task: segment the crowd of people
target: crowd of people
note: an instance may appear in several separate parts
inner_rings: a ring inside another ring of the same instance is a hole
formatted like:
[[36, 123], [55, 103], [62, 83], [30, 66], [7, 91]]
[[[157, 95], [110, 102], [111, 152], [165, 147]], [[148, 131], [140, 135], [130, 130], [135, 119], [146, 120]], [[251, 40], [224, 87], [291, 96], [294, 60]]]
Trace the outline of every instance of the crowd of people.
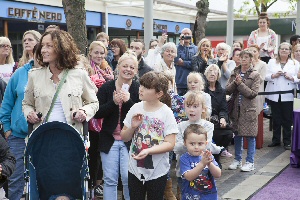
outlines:
[[[259, 91], [276, 92], [296, 89], [300, 76], [299, 70], [300, 54], [300, 35], [291, 37], [290, 43], [284, 42], [276, 47], [276, 34], [270, 27], [270, 21], [266, 13], [261, 13], [258, 22], [259, 28], [250, 33], [246, 49], [241, 41], [236, 41], [232, 44], [220, 43], [216, 46], [216, 57], [213, 53], [211, 40], [204, 38], [196, 45], [192, 43], [192, 31], [187, 28], [182, 29], [179, 45], [168, 41], [168, 35], [164, 32], [159, 40], [151, 40], [148, 52], [142, 39], [134, 39], [127, 47], [123, 39], [111, 39], [102, 31], [89, 46], [87, 55], [81, 55], [71, 35], [55, 26], [49, 26], [43, 35], [33, 30], [25, 31], [22, 41], [24, 50], [21, 58], [18, 62], [14, 62], [10, 40], [6, 37], [0, 37], [0, 96], [1, 100], [0, 119], [4, 138], [0, 138], [0, 199], [7, 197], [12, 200], [18, 200], [22, 197], [24, 189], [24, 154], [28, 132], [27, 122], [32, 123], [35, 128], [47, 122], [58, 121], [69, 124], [82, 134], [82, 122], [88, 121], [90, 147], [88, 148], [90, 174], [89, 189], [95, 197], [112, 200], [116, 200], [118, 188], [122, 190], [124, 199], [154, 199], [218, 199], [215, 179], [221, 176], [222, 166], [219, 156], [232, 157], [227, 147], [234, 142], [234, 161], [229, 165], [229, 169], [247, 172], [255, 169], [256, 136], [263, 133], [263, 112], [265, 101], [272, 108], [273, 124], [273, 139], [269, 147], [281, 146], [281, 128], [283, 136], [282, 142], [286, 150], [291, 150], [291, 135], [293, 100], [293, 94], [282, 94], [258, 95]], [[177, 195], [173, 193], [169, 167], [175, 152], [176, 158]], [[248, 143], [247, 156], [244, 163], [242, 156], [244, 138]], [[53, 194], [56, 199], [73, 199], [66, 194]], [[7, 181], [8, 185], [3, 190], [2, 185]]]

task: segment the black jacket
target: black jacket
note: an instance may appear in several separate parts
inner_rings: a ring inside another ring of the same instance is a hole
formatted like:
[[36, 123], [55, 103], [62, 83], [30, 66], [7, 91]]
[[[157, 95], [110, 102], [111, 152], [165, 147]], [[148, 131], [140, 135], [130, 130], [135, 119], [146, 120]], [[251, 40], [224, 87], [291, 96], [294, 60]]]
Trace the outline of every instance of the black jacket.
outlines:
[[0, 104], [1, 106], [4, 95], [5, 89], [7, 84], [6, 83], [3, 79], [0, 78]]
[[141, 58], [140, 62], [138, 64], [138, 68], [139, 78], [140, 78], [146, 73], [153, 70], [153, 69], [146, 64], [143, 58]]
[[[97, 97], [99, 101], [99, 109], [94, 117], [95, 118], [103, 118], [103, 122], [99, 137], [99, 149], [101, 152], [108, 153], [115, 140], [113, 136], [113, 133], [117, 126], [119, 117], [119, 106], [114, 103], [113, 98], [113, 93], [116, 89], [115, 84], [115, 80], [107, 82], [100, 87], [97, 94]], [[133, 80], [129, 90], [130, 98], [127, 102], [122, 104], [120, 122], [122, 129], [124, 125], [123, 122], [129, 110], [135, 103], [139, 102], [139, 83]], [[131, 141], [125, 143], [129, 151]]]
[[192, 57], [191, 62], [192, 67], [193, 71], [194, 71], [204, 74], [205, 71], [208, 65], [212, 64], [216, 64], [218, 62], [214, 59], [209, 59], [207, 63], [201, 56], [197, 55], [196, 55]]
[[219, 82], [217, 80], [216, 85], [216, 90], [214, 91], [209, 90], [209, 84], [207, 83], [204, 91], [209, 94], [210, 94], [211, 98], [212, 109], [212, 113], [211, 116], [216, 115], [220, 118], [224, 118], [228, 123], [228, 114], [227, 107], [226, 94], [226, 90], [222, 88]]
[[0, 136], [0, 163], [2, 167], [2, 178], [0, 178], [0, 189], [11, 174], [12, 174], [15, 168], [15, 164], [16, 162], [15, 158], [10, 152], [8, 144], [2, 136]]

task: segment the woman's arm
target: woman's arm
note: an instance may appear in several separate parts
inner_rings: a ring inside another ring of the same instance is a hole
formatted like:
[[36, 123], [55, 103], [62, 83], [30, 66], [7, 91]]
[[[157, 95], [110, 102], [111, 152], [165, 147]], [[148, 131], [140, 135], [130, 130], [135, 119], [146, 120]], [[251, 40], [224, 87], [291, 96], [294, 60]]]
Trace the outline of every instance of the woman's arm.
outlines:
[[33, 75], [34, 77], [33, 71], [29, 71], [28, 76], [28, 81], [27, 86], [25, 90], [24, 99], [22, 102], [22, 108], [25, 118], [27, 119], [28, 114], [35, 111], [35, 107], [34, 90], [34, 86]]
[[235, 82], [235, 77], [236, 77], [233, 73], [235, 72], [232, 72], [232, 74], [227, 82], [226, 87], [226, 93], [230, 95], [231, 94], [236, 90], [237, 86]]
[[267, 50], [269, 54], [274, 52], [274, 51], [276, 47], [276, 37], [277, 37], [275, 32], [273, 30], [269, 29], [270, 33], [269, 45], [268, 46], [266, 50]]
[[[251, 86], [247, 86], [244, 82], [242, 82], [238, 85], [237, 90], [245, 97], [251, 99], [255, 98], [257, 96], [259, 89], [260, 81], [260, 77], [259, 72], [258, 74], [257, 72], [255, 76], [253, 76], [253, 84], [252, 82]], [[253, 71], [252, 73], [254, 73]]]

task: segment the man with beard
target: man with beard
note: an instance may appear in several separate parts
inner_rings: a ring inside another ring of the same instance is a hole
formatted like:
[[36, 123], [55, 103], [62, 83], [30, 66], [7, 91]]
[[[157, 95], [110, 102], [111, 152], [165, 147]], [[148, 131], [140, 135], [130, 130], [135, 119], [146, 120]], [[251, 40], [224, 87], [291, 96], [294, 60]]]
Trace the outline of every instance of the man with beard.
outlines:
[[143, 40], [139, 39], [136, 39], [132, 41], [130, 45], [130, 49], [137, 55], [138, 62], [138, 72], [139, 78], [143, 76], [146, 73], [153, 70], [153, 69], [146, 64], [143, 56], [145, 52], [145, 45]]

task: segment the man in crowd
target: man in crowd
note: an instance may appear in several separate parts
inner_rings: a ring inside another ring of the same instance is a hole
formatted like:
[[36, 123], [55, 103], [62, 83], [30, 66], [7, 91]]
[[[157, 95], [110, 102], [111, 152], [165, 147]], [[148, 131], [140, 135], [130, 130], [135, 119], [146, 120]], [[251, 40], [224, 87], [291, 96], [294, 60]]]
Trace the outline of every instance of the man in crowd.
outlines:
[[290, 42], [290, 43], [292, 46], [293, 47], [297, 44], [299, 44], [300, 40], [300, 35], [293, 35], [292, 37], [291, 35]]
[[130, 49], [134, 52], [135, 52], [139, 63], [138, 66], [138, 72], [139, 78], [143, 76], [146, 73], [153, 70], [153, 69], [146, 64], [144, 60], [143, 56], [145, 52], [145, 45], [143, 40], [139, 39], [136, 39], [132, 41], [130, 45]]
[[175, 80], [177, 88], [177, 94], [183, 96], [187, 91], [187, 78], [188, 74], [192, 71], [191, 60], [192, 56], [193, 56], [197, 53], [198, 49], [191, 41], [192, 39], [192, 32], [189, 28], [184, 28], [181, 33], [183, 35], [181, 39], [183, 39], [183, 43], [179, 44], [177, 48], [177, 56], [175, 59], [175, 63], [176, 73]]

